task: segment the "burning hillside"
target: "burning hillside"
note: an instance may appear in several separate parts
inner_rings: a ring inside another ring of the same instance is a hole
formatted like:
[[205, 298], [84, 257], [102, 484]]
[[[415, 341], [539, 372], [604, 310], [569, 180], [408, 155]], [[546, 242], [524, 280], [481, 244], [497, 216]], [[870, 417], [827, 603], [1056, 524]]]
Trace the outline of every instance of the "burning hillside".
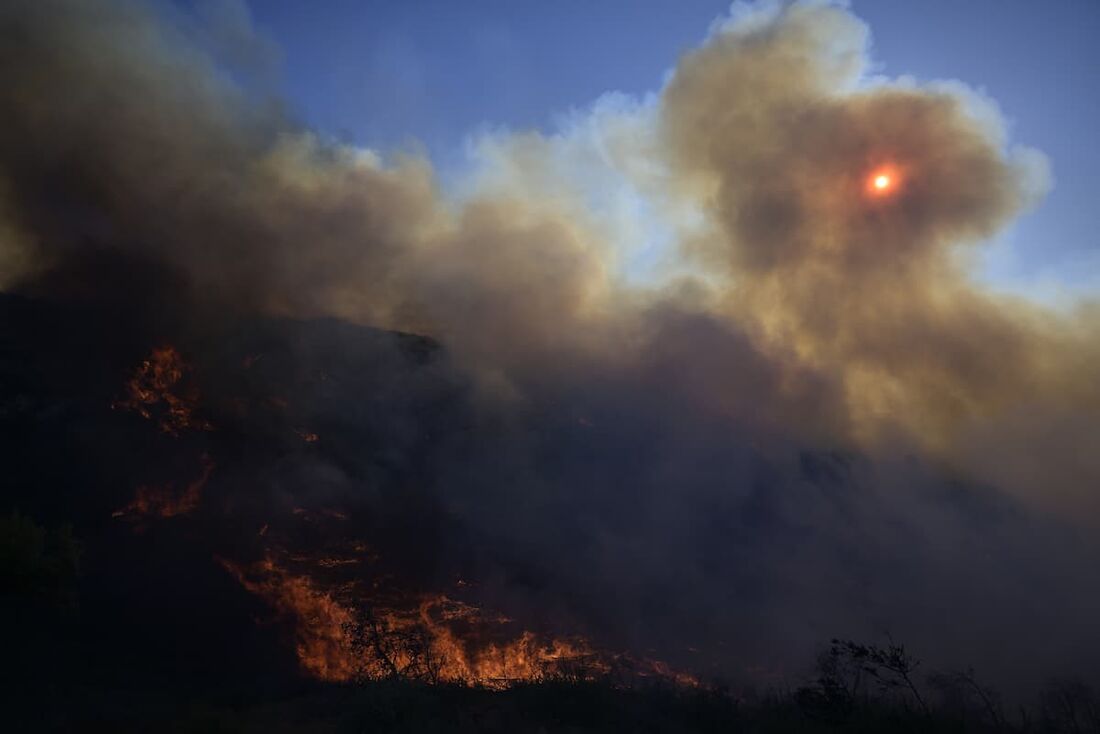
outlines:
[[362, 574], [347, 574], [347, 570], [361, 571], [360, 563], [371, 556], [360, 551], [343, 557], [314, 558], [299, 555], [276, 562], [273, 553], [246, 569], [224, 560], [223, 564], [249, 591], [268, 601], [276, 614], [293, 623], [295, 647], [301, 668], [322, 680], [337, 682], [395, 679], [434, 683], [458, 683], [502, 689], [516, 683], [545, 680], [615, 680], [625, 684], [648, 678], [686, 686], [699, 685], [693, 676], [673, 669], [661, 662], [600, 650], [581, 637], [558, 637], [532, 632], [506, 616], [490, 613], [470, 601], [477, 598], [476, 587], [459, 579], [447, 594], [399, 591], [392, 579], [381, 578], [365, 584]]
[[446, 682], [498, 687], [547, 678], [586, 679], [611, 673], [611, 666], [583, 640], [542, 639], [527, 630], [509, 639], [510, 619], [486, 615], [475, 606], [443, 596], [389, 597], [378, 588], [364, 594], [353, 583], [324, 592], [310, 575], [293, 576], [269, 558], [246, 570], [225, 564], [246, 588], [269, 601], [277, 611], [294, 621], [297, 655], [303, 668], [320, 679], [339, 682], [388, 679], [402, 679], [435, 683]]
[[[243, 555], [261, 555], [261, 560], [242, 562], [219, 555], [218, 564], [270, 607], [269, 622], [285, 626], [303, 672], [320, 680], [340, 682], [395, 678], [432, 682], [454, 682], [499, 688], [518, 682], [547, 679], [654, 678], [692, 686], [696, 679], [661, 662], [598, 648], [582, 637], [553, 630], [553, 619], [536, 620], [541, 632], [530, 630], [523, 622], [483, 609], [478, 599], [479, 583], [456, 577], [445, 589], [432, 589], [405, 569], [383, 562], [388, 548], [375, 546], [350, 516], [357, 510], [345, 507], [267, 507], [250, 548]], [[187, 438], [199, 439], [203, 447], [194, 478], [166, 478], [161, 484], [139, 484], [130, 503], [111, 513], [114, 518], [132, 523], [139, 532], [160, 532], [154, 523], [195, 513], [214, 474], [234, 469], [232, 457], [220, 471], [210, 453], [229, 457], [218, 428], [202, 417], [218, 411], [203, 404], [199, 377], [194, 366], [173, 345], [154, 348], [125, 385], [126, 399], [112, 401], [111, 409], [134, 414], [163, 435], [159, 451], [182, 455], [166, 463], [179, 467], [194, 450]], [[302, 423], [289, 400], [268, 393], [302, 396], [299, 386], [262, 381], [285, 380], [277, 348], [261, 367], [262, 352], [239, 361], [230, 357], [211, 371], [222, 379], [221, 397], [226, 415], [218, 420], [235, 433], [234, 441], [274, 443], [291, 451], [326, 451], [326, 443], [315, 433], [298, 428], [274, 429], [268, 414], [262, 427], [252, 423], [254, 412], [274, 411], [286, 428]], [[206, 499], [205, 532], [220, 535], [218, 513], [233, 518], [233, 501], [214, 492]], [[331, 366], [296, 375], [306, 383], [323, 385], [339, 378], [339, 370]], [[328, 441], [339, 441], [342, 432], [330, 428]], [[291, 433], [307, 445], [292, 449]], [[235, 385], [241, 394], [224, 394], [225, 385]], [[404, 542], [408, 539], [392, 536], [382, 543]]]
[[[204, 676], [224, 667], [225, 649], [237, 649], [239, 669], [338, 682], [398, 677], [496, 687], [543, 678], [658, 680], [690, 686], [713, 675], [776, 676], [774, 641], [747, 635], [773, 613], [761, 600], [811, 592], [819, 583], [797, 575], [807, 564], [858, 598], [851, 574], [875, 579], [885, 604], [921, 604], [883, 569], [898, 565], [926, 574], [877, 532], [870, 469], [858, 456], [800, 451], [793, 476], [773, 447], [747, 443], [735, 423], [674, 462], [692, 478], [674, 507], [663, 503], [661, 462], [672, 459], [648, 442], [654, 431], [668, 432], [686, 397], [669, 393], [655, 403], [646, 376], [627, 376], [649, 395], [647, 408], [626, 389], [621, 401], [550, 401], [486, 410], [476, 402], [478, 389], [456, 371], [444, 350], [428, 339], [325, 320], [301, 321], [242, 318], [210, 332], [137, 323], [132, 342], [113, 350], [82, 348], [118, 326], [117, 314], [9, 298], [0, 310], [7, 331], [4, 430], [10, 444], [23, 443], [11, 467], [23, 506], [50, 516], [49, 502], [64, 496], [94, 550], [85, 569], [92, 593], [82, 602], [99, 640], [148, 667], [150, 653], [182, 672], [201, 664]], [[714, 463], [754, 478], [755, 488], [738, 496], [705, 489]], [[990, 568], [1015, 557], [1012, 544], [987, 538], [969, 564]], [[803, 514], [809, 508], [852, 525], [844, 535], [815, 532]], [[629, 486], [634, 502], [620, 506], [597, 486]], [[540, 495], [513, 491], [533, 481], [531, 471], [555, 488]], [[854, 549], [867, 543], [895, 559], [873, 562]], [[917, 490], [933, 478], [912, 464]], [[1013, 599], [1013, 587], [981, 586]], [[965, 573], [953, 591], [966, 599]], [[1027, 560], [1014, 560], [1017, 573], [1029, 573]], [[53, 460], [58, 450], [71, 458], [61, 466]], [[74, 371], [72, 353], [86, 355]]]

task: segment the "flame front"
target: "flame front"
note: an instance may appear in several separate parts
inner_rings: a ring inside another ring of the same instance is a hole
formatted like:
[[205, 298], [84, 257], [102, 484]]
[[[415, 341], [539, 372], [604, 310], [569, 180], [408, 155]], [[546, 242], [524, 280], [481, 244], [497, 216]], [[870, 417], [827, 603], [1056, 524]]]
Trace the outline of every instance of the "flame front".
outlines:
[[315, 677], [329, 681], [346, 681], [354, 678], [356, 670], [354, 658], [351, 653], [348, 631], [354, 619], [350, 609], [333, 599], [331, 595], [317, 589], [307, 577], [292, 575], [275, 565], [272, 559], [268, 558], [249, 570], [225, 560], [223, 564], [249, 591], [262, 597], [280, 613], [294, 619], [296, 632], [296, 650], [299, 662], [304, 670]]
[[[251, 592], [263, 597], [280, 615], [294, 623], [296, 654], [303, 670], [316, 678], [336, 682], [406, 678], [431, 683], [449, 682], [503, 689], [518, 682], [549, 678], [592, 679], [623, 670], [640, 677], [654, 676], [687, 686], [699, 685], [696, 679], [657, 661], [642, 661], [597, 650], [583, 637], [549, 638], [526, 629], [509, 635], [507, 628], [512, 620], [444, 595], [412, 595], [406, 598], [378, 599], [378, 606], [367, 607], [357, 600], [355, 584], [344, 584], [329, 592], [309, 576], [288, 572], [270, 556], [247, 569], [223, 560], [223, 565]], [[328, 569], [341, 563], [317, 563]]]

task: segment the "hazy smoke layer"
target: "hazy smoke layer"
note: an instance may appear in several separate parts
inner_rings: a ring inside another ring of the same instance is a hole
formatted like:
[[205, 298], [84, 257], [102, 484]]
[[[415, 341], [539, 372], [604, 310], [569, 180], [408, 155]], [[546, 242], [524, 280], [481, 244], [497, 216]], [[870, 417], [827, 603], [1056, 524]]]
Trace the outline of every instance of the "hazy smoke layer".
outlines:
[[[501, 589], [641, 646], [706, 646], [732, 670], [759, 663], [783, 666], [835, 632], [883, 629], [973, 661], [1078, 666], [1100, 642], [1088, 626], [1099, 610], [1096, 584], [1085, 584], [1097, 548], [1061, 533], [1047, 512], [1095, 525], [1100, 469], [1100, 341], [1095, 305], [1068, 315], [979, 289], [966, 275], [966, 255], [1042, 193], [1045, 161], [1037, 152], [1008, 148], [996, 109], [960, 85], [867, 82], [866, 28], [843, 8], [818, 1], [739, 11], [680, 61], [654, 104], [592, 117], [587, 124], [611, 146], [608, 164], [652, 203], [674, 243], [668, 278], [639, 282], [624, 273], [622, 243], [636, 235], [554, 163], [581, 138], [530, 134], [485, 140], [483, 168], [458, 195], [443, 195], [428, 161], [338, 146], [292, 124], [278, 103], [238, 88], [187, 36], [136, 2], [8, 0], [0, 12], [0, 289], [46, 296], [114, 301], [155, 309], [336, 317], [436, 336], [477, 387], [478, 436], [444, 444], [433, 487], [458, 516], [546, 574], [537, 588]], [[1004, 649], [1004, 638], [1038, 630], [1051, 636], [1021, 651]], [[881, 171], [891, 179], [885, 192], [870, 182]], [[1011, 491], [1024, 510], [989, 487]]]
[[[800, 360], [836, 375], [842, 386], [849, 424], [856, 436], [871, 441], [898, 425], [927, 447], [987, 472], [1018, 490], [1096, 506], [1097, 465], [1084, 466], [1070, 457], [1097, 456], [1094, 432], [1081, 431], [1082, 413], [1096, 415], [1098, 393], [1090, 376], [1097, 365], [1095, 320], [1060, 318], [1023, 303], [981, 292], [965, 279], [959, 252], [991, 236], [1025, 205], [1043, 184], [1043, 159], [1032, 150], [1006, 151], [997, 113], [958, 84], [923, 89], [909, 85], [856, 86], [864, 67], [865, 28], [844, 11], [817, 4], [791, 6], [780, 18], [755, 16], [729, 27], [681, 63], [663, 101], [669, 141], [683, 185], [702, 198], [715, 230], [698, 248], [711, 264], [726, 269], [737, 284], [725, 294], [724, 310], [757, 333], [763, 343], [794, 351]], [[884, 170], [896, 181], [897, 191], [883, 196], [868, 191], [868, 176]], [[1040, 465], [999, 471], [992, 464], [1022, 453]], [[1063, 445], [1065, 454], [1049, 454], [1036, 443]], [[1021, 406], [1028, 405], [1028, 428], [1017, 424]]]

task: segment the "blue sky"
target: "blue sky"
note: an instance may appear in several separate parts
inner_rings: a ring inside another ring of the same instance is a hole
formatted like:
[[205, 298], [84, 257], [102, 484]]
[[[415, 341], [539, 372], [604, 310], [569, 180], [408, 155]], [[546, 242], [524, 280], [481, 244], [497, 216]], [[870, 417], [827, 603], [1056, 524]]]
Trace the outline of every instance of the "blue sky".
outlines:
[[[714, 0], [561, 0], [539, 3], [522, 0], [386, 0], [329, 0], [321, 4], [288, 0], [248, 0], [254, 24], [278, 49], [277, 82], [297, 116], [320, 131], [358, 144], [385, 149], [418, 141], [444, 169], [460, 157], [465, 137], [487, 127], [551, 129], [564, 111], [589, 105], [603, 93], [614, 90], [640, 95], [657, 89], [680, 53], [701, 41], [711, 21], [728, 10], [728, 3]], [[984, 275], [994, 282], [1049, 296], [1053, 284], [1079, 289], [1100, 284], [1100, 202], [1096, 201], [1100, 152], [1094, 136], [1100, 116], [1100, 43], [1100, 1], [1076, 0], [1043, 3], [1015, 0], [852, 0], [852, 9], [872, 27], [874, 56], [885, 76], [912, 75], [919, 79], [957, 79], [986, 92], [998, 102], [1010, 123], [1012, 141], [1041, 149], [1050, 157], [1056, 185], [1037, 210], [1023, 217], [991, 252]]]

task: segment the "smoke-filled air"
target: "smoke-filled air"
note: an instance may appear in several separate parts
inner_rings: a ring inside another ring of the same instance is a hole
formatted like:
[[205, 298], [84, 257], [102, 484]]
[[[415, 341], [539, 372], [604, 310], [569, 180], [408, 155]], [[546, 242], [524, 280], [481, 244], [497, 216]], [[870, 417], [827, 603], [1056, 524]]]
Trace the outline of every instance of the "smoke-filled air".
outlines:
[[191, 655], [334, 682], [404, 676], [504, 688], [570, 662], [688, 686], [797, 684], [829, 639], [900, 640], [943, 666], [973, 666], [1006, 692], [1031, 690], [1052, 676], [1097, 676], [1100, 651], [1100, 308], [1094, 299], [1052, 307], [977, 279], [974, 265], [993, 239], [1044, 198], [1053, 178], [1045, 154], [1013, 139], [995, 100], [957, 80], [928, 83], [882, 76], [869, 53], [870, 29], [841, 2], [734, 4], [644, 97], [612, 92], [568, 113], [551, 132], [486, 128], [470, 136], [462, 171], [441, 176], [423, 148], [364, 149], [308, 128], [277, 91], [227, 70], [196, 24], [137, 0], [7, 0], [0, 9], [0, 272], [6, 342], [35, 357], [3, 399], [12, 506], [46, 524], [69, 522], [83, 547], [79, 611], [101, 645], [140, 659], [152, 639], [175, 636]]

